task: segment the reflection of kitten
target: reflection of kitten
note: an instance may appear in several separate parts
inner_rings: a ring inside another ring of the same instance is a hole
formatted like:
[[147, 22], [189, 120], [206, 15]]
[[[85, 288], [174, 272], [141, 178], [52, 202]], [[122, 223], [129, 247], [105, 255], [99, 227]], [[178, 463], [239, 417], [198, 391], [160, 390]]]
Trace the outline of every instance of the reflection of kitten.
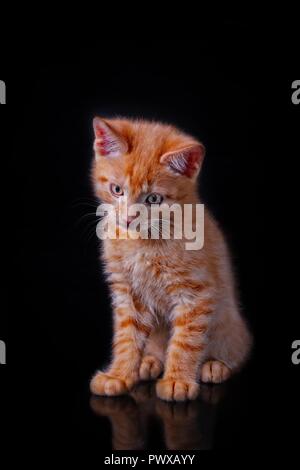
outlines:
[[[114, 312], [114, 327], [113, 358], [111, 364], [105, 372], [97, 372], [91, 383], [91, 392], [101, 395], [117, 395], [127, 392], [138, 380], [155, 379], [164, 371], [163, 377], [157, 382], [156, 390], [160, 398], [179, 401], [196, 398], [199, 390], [199, 379], [205, 382], [223, 382], [246, 361], [250, 348], [251, 338], [245, 323], [238, 310], [228, 252], [221, 232], [210, 214], [205, 212], [204, 247], [197, 251], [185, 250], [185, 240], [108, 239], [104, 241], [103, 256], [107, 277], [111, 287]], [[96, 157], [93, 169], [93, 178], [97, 195], [103, 202], [114, 204], [118, 210], [120, 228], [130, 222], [122, 211], [122, 200], [126, 198], [128, 205], [142, 201], [148, 208], [152, 204], [195, 204], [200, 202], [196, 188], [196, 181], [204, 155], [204, 147], [193, 138], [170, 126], [142, 121], [133, 121], [122, 119], [102, 120], [97, 117], [94, 121], [95, 139], [94, 149]]]

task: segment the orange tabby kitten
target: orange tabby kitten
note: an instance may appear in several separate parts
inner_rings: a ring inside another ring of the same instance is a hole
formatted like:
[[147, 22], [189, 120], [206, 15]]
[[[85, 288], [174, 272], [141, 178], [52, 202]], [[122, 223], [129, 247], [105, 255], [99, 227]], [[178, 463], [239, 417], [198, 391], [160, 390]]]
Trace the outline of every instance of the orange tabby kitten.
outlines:
[[[204, 247], [197, 250], [186, 250], [185, 239], [106, 239], [103, 243], [103, 258], [108, 281], [111, 288], [114, 316], [113, 358], [110, 365], [105, 371], [97, 372], [91, 382], [91, 391], [98, 395], [119, 395], [127, 392], [140, 380], [156, 379], [163, 373], [156, 385], [156, 392], [161, 399], [180, 401], [197, 398], [199, 390], [199, 381], [217, 383], [224, 381], [237, 371], [248, 356], [251, 344], [251, 336], [238, 309], [228, 251], [221, 232], [211, 215], [205, 210], [204, 237]], [[195, 139], [171, 126], [153, 122], [95, 118], [94, 125], [95, 132], [93, 178], [96, 193], [101, 201], [115, 206], [119, 216], [117, 233], [125, 229], [134, 218], [127, 216], [122, 201], [126, 199], [128, 206], [137, 202], [142, 203], [148, 208], [154, 204], [196, 204], [201, 202], [197, 193], [197, 178], [204, 156], [204, 146]]]

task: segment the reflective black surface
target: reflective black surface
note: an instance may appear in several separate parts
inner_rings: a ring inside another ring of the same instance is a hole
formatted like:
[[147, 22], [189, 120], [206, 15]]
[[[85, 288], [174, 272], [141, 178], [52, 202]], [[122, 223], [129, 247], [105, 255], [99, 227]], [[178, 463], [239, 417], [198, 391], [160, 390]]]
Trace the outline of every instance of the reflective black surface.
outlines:
[[213, 435], [218, 402], [222, 399], [226, 386], [203, 386], [200, 397], [197, 401], [182, 403], [168, 403], [157, 398], [153, 384], [141, 384], [128, 396], [116, 398], [106, 397], [92, 397], [90, 403], [91, 408], [96, 415], [108, 418], [111, 426], [112, 440], [112, 448], [116, 450], [143, 450], [151, 448], [151, 442], [154, 438], [152, 434], [156, 433], [155, 439], [159, 447], [171, 450], [197, 450], [213, 448]]

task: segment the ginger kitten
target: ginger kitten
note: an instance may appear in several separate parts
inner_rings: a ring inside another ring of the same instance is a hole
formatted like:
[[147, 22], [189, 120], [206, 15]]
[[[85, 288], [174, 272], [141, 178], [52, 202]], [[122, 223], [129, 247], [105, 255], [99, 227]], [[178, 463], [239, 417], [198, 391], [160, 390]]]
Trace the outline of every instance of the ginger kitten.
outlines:
[[[104, 239], [102, 256], [108, 281], [111, 289], [114, 318], [113, 356], [109, 367], [104, 371], [97, 372], [90, 383], [91, 391], [97, 395], [118, 395], [128, 392], [138, 381], [156, 379], [162, 374], [156, 385], [157, 396], [165, 400], [183, 401], [196, 398], [199, 391], [199, 382], [221, 383], [239, 369], [248, 356], [251, 345], [251, 336], [238, 308], [229, 256], [223, 236], [212, 216], [205, 209], [204, 244], [203, 249], [187, 250], [184, 239]], [[95, 158], [93, 169], [93, 180], [96, 194], [101, 201], [115, 206], [119, 216], [118, 230], [124, 230], [132, 220], [123, 210], [122, 201], [126, 199], [129, 206], [137, 202], [144, 204], [147, 208], [154, 204], [196, 204], [201, 202], [197, 192], [197, 179], [205, 153], [203, 145], [194, 138], [181, 132], [172, 126], [139, 120], [94, 118], [95, 145]]]

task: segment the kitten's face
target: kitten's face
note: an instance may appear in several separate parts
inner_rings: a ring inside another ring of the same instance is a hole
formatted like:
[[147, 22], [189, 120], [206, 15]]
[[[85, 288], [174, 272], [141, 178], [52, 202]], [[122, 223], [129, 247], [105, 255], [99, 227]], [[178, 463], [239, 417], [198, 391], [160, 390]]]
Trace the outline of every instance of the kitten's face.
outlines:
[[119, 225], [126, 227], [133, 217], [128, 216], [127, 209], [133, 204], [143, 204], [149, 216], [151, 207], [160, 205], [164, 203], [170, 205], [176, 203], [182, 205], [186, 203], [195, 201], [195, 183], [204, 155], [204, 147], [194, 139], [178, 131], [173, 127], [160, 124], [141, 121], [117, 120], [102, 120], [95, 117], [94, 124], [95, 137], [94, 148], [96, 157], [93, 172], [93, 177], [96, 194], [102, 202], [113, 204], [119, 215]]

